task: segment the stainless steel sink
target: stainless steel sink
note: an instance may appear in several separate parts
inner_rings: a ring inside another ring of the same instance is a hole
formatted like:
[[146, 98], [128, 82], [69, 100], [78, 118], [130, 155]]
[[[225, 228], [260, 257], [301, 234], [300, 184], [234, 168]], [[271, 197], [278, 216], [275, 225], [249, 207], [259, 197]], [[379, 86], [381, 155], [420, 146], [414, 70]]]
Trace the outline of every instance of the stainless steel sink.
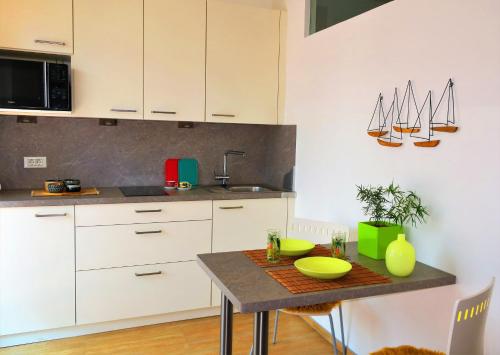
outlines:
[[239, 186], [235, 186], [221, 187], [223, 186], [213, 187], [208, 190], [215, 193], [227, 192], [242, 193], [270, 192], [274, 191], [273, 190], [262, 186], [254, 185], [241, 185]]
[[262, 192], [273, 191], [269, 189], [261, 186], [231, 186], [227, 188], [228, 191], [233, 192]]

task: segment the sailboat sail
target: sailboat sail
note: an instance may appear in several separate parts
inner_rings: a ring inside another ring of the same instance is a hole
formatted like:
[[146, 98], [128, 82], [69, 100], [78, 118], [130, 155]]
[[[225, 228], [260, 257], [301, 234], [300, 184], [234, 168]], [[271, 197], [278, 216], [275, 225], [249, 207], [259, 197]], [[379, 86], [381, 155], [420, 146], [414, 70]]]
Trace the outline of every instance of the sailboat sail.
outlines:
[[427, 136], [424, 137], [415, 135], [413, 132], [409, 136], [421, 139], [423, 141], [415, 142], [414, 141], [414, 145], [420, 147], [433, 147], [437, 146], [440, 142], [440, 140], [432, 139], [434, 132], [432, 129], [433, 121], [432, 123], [433, 118], [432, 97], [432, 93], [433, 92], [429, 91], [424, 102], [424, 103], [418, 113], [418, 117], [421, 118], [423, 113], [427, 114], [429, 120], [423, 121], [428, 123], [428, 127], [421, 127], [427, 129]]
[[[419, 133], [421, 126], [420, 120], [418, 116], [418, 109], [413, 88], [411, 81], [408, 81], [403, 98], [401, 104], [398, 108], [398, 118], [393, 128], [398, 132], [405, 133]], [[411, 125], [412, 115], [413, 111], [417, 113], [417, 117], [415, 119], [416, 124]]]
[[390, 115], [390, 123], [389, 127], [390, 127], [389, 135], [388, 139], [384, 137], [377, 138], [377, 140], [380, 145], [391, 147], [398, 147], [402, 145], [402, 142], [394, 142], [393, 139], [402, 140], [402, 133], [400, 132], [399, 136], [393, 134], [393, 130], [396, 114], [398, 117], [396, 120], [399, 119], [399, 101], [397, 90], [396, 87], [394, 94], [393, 100], [386, 115], [382, 105], [382, 115], [384, 118], [384, 125], [386, 125]]
[[[384, 130], [386, 123], [382, 113], [383, 111], [383, 97], [381, 93], [379, 94], [376, 105], [371, 118], [367, 131], [368, 135], [375, 137], [381, 137], [387, 134], [389, 132], [386, 130]], [[373, 127], [373, 123], [378, 124], [374, 129]], [[375, 118], [375, 123], [374, 121]]]
[[[455, 124], [455, 102], [454, 87], [454, 83], [450, 77], [447, 83], [438, 103], [433, 113], [433, 124], [431, 128], [432, 130], [437, 132], [454, 133], [459, 129]], [[446, 122], [438, 122], [435, 118], [438, 116], [444, 116], [444, 111], [446, 110]], [[442, 104], [445, 97], [447, 97], [446, 107]]]

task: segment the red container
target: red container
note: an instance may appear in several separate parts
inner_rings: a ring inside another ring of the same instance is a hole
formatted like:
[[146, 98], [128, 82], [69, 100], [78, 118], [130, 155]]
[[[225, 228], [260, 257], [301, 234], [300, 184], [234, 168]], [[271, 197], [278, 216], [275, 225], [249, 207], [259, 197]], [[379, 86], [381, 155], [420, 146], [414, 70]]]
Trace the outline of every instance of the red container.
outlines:
[[178, 163], [179, 159], [167, 159], [165, 162], [165, 185], [167, 185], [166, 182], [169, 181], [176, 181], [178, 184]]

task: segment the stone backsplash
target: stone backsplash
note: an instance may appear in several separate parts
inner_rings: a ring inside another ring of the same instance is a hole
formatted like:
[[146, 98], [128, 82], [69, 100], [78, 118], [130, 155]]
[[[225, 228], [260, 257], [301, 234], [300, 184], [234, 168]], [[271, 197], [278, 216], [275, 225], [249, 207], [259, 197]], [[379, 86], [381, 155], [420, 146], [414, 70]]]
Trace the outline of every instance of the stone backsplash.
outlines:
[[[51, 178], [79, 178], [84, 186], [112, 187], [130, 185], [162, 185], [164, 180], [164, 159], [171, 157], [186, 157], [198, 159], [200, 184], [207, 185], [218, 183], [213, 179], [213, 171], [222, 169], [223, 153], [229, 149], [246, 151], [247, 158], [229, 156], [229, 172], [232, 184], [251, 183], [269, 184], [278, 187], [291, 188], [291, 174], [295, 161], [296, 126], [282, 126], [203, 123], [195, 123], [193, 128], [178, 128], [178, 122], [130, 120], [119, 120], [117, 126], [99, 126], [99, 119], [91, 119], [38, 117], [38, 123], [17, 123], [16, 117], [2, 116], [0, 120], [0, 183], [4, 189], [34, 188], [43, 186], [43, 180]], [[47, 169], [24, 169], [23, 158], [29, 156], [47, 156]]]

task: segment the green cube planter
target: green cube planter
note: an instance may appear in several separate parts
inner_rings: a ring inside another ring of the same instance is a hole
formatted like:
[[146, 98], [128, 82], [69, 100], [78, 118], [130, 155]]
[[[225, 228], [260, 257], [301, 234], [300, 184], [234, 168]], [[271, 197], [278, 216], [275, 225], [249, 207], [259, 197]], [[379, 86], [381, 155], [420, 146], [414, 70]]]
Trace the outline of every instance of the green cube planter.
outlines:
[[358, 222], [358, 253], [374, 259], [381, 260], [385, 259], [386, 249], [391, 242], [397, 239], [398, 234], [403, 233], [403, 228], [397, 224], [385, 223], [385, 226], [381, 227], [376, 227], [373, 222]]

